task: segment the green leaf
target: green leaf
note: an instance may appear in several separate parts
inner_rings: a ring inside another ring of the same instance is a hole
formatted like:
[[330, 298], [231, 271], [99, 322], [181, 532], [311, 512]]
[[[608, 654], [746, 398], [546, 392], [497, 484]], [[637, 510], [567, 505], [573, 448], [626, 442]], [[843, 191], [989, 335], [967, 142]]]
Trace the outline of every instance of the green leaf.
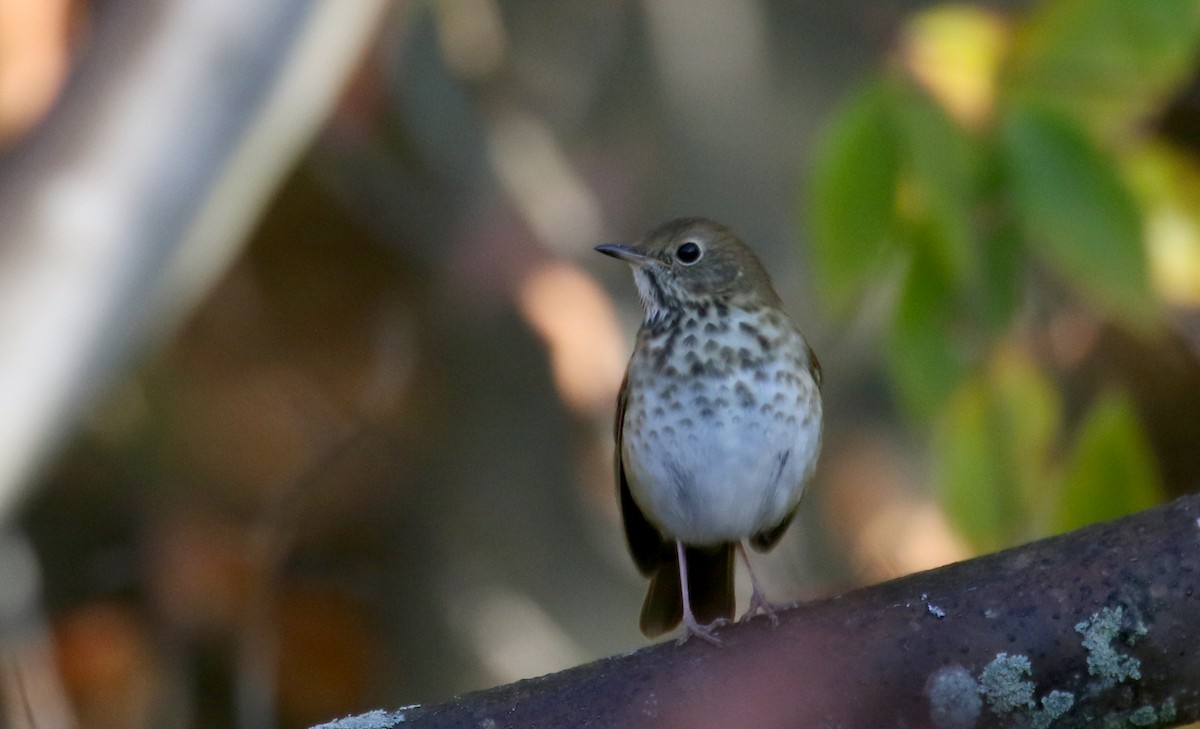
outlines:
[[981, 285], [979, 289], [981, 322], [992, 335], [998, 334], [1008, 327], [1021, 301], [1021, 276], [1025, 254], [1022, 239], [1014, 225], [1005, 222], [981, 239]]
[[973, 547], [980, 551], [992, 551], [1005, 545], [1021, 517], [1015, 491], [1015, 480], [1006, 468], [1007, 450], [997, 439], [993, 427], [995, 414], [987, 384], [982, 377], [965, 382], [942, 415], [933, 437], [934, 464], [940, 502], [951, 521]]
[[933, 435], [934, 469], [941, 503], [953, 523], [976, 549], [989, 551], [1030, 538], [1031, 514], [1038, 510], [1048, 455], [1059, 426], [1061, 407], [1052, 384], [1025, 353], [1002, 349], [986, 371], [964, 382], [940, 414]]
[[[1026, 514], [1036, 514], [1047, 510], [1045, 497], [1049, 463], [1062, 421], [1062, 408], [1059, 394], [1050, 378], [1027, 352], [1000, 348], [988, 372], [1001, 421], [1007, 429], [1004, 436], [1012, 443], [1009, 449], [1016, 478], [1017, 495]], [[1022, 539], [1038, 536], [1025, 522], [1018, 537]]]
[[903, 142], [902, 178], [904, 186], [900, 212], [911, 224], [926, 228], [921, 241], [930, 246], [929, 254], [956, 285], [964, 285], [973, 274], [975, 252], [971, 228], [971, 211], [974, 200], [974, 151], [968, 138], [935, 102], [924, 94], [913, 90], [907, 90], [897, 96], [896, 115]]
[[[890, 370], [900, 401], [909, 413], [924, 421], [930, 419], [956, 387], [966, 371], [967, 354], [962, 349], [961, 338], [954, 336], [959, 324], [956, 317], [960, 309], [953, 285], [942, 268], [933, 261], [929, 254], [930, 245], [912, 240], [909, 245], [912, 252], [892, 323], [888, 353]], [[918, 238], [923, 232], [923, 228], [909, 231], [909, 239]]]
[[862, 293], [880, 267], [888, 249], [887, 238], [894, 216], [899, 154], [892, 116], [889, 90], [881, 83], [864, 88], [839, 113], [818, 144], [811, 185], [809, 213], [818, 289], [832, 306], [843, 310]]
[[1096, 522], [1108, 520], [1152, 506], [1162, 500], [1163, 491], [1150, 448], [1134, 407], [1125, 395], [1112, 393], [1102, 397], [1092, 408], [1081, 427], [1063, 477], [1051, 525], [1056, 532], [1066, 531]]
[[1063, 277], [1080, 288], [1096, 305], [1130, 324], [1143, 328], [1153, 325], [1157, 307], [1148, 281], [1146, 256], [1141, 239], [1141, 221], [1134, 200], [1110, 161], [1094, 147], [1079, 127], [1046, 111], [1016, 107], [1004, 119], [1001, 144], [1018, 223], [1030, 240], [1031, 249], [1056, 266]]
[[1085, 121], [1104, 139], [1129, 130], [1162, 104], [1164, 98], [1190, 78], [1200, 43], [1200, 4], [1194, 0], [1058, 0], [1040, 3], [1017, 30], [1005, 78], [1007, 91], [1015, 99], [1054, 107]]

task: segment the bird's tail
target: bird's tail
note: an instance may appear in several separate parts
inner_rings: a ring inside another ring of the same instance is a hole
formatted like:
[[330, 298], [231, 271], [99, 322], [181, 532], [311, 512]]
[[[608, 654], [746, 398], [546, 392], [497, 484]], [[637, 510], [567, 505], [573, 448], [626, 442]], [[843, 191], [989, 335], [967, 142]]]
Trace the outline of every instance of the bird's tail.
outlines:
[[[735, 609], [733, 543], [726, 543], [714, 548], [685, 548], [689, 593], [693, 613], [700, 624], [707, 624], [719, 618], [733, 619]], [[672, 544], [671, 557], [664, 556], [652, 578], [641, 612], [640, 627], [645, 636], [652, 638], [671, 630], [682, 621], [683, 606], [677, 553]]]

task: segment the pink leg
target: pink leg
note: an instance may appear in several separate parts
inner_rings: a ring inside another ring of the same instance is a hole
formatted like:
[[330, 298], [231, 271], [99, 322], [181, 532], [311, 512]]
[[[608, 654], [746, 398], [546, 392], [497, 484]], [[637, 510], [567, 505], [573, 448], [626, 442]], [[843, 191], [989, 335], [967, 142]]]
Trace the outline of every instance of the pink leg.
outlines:
[[752, 585], [752, 594], [749, 607], [739, 622], [745, 622], [756, 616], [760, 612], [768, 617], [773, 625], [777, 625], [779, 621], [774, 607], [768, 600], [755, 575], [743, 543], [739, 541], [736, 547], [749, 574]]
[[686, 553], [683, 543], [677, 540], [677, 550], [680, 573], [680, 579], [682, 591], [684, 633], [677, 642], [681, 645], [691, 636], [695, 635], [713, 644], [720, 645], [722, 641], [713, 634], [713, 629], [724, 621], [718, 620], [706, 626], [698, 623], [691, 608], [686, 563]]

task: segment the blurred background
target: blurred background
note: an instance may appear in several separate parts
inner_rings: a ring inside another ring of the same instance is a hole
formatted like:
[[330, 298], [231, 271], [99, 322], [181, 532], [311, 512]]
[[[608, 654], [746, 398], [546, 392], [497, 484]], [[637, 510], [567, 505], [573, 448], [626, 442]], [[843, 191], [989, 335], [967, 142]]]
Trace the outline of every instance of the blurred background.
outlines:
[[953, 4], [892, 0], [831, 3], [752, 0], [605, 2], [307, 0], [0, 0], [0, 665], [0, 725], [16, 727], [302, 727], [374, 708], [394, 708], [545, 673], [646, 644], [636, 625], [643, 586], [625, 552], [613, 493], [611, 428], [615, 395], [641, 314], [627, 269], [590, 251], [598, 242], [631, 241], [666, 218], [700, 214], [728, 223], [759, 251], [825, 367], [826, 440], [819, 472], [785, 541], [758, 563], [775, 600], [812, 599], [1132, 512], [1198, 487], [1200, 418], [1200, 4], [1193, 0], [1052, 0]]

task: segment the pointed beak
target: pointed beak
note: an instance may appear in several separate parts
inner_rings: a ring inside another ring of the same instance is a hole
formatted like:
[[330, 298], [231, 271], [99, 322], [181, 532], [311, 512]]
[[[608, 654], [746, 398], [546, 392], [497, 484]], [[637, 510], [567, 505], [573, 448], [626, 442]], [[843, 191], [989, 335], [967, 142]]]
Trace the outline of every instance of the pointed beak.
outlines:
[[632, 247], [620, 244], [603, 244], [595, 247], [594, 250], [609, 256], [616, 258], [632, 265], [644, 265], [648, 260], [647, 256], [643, 253]]

